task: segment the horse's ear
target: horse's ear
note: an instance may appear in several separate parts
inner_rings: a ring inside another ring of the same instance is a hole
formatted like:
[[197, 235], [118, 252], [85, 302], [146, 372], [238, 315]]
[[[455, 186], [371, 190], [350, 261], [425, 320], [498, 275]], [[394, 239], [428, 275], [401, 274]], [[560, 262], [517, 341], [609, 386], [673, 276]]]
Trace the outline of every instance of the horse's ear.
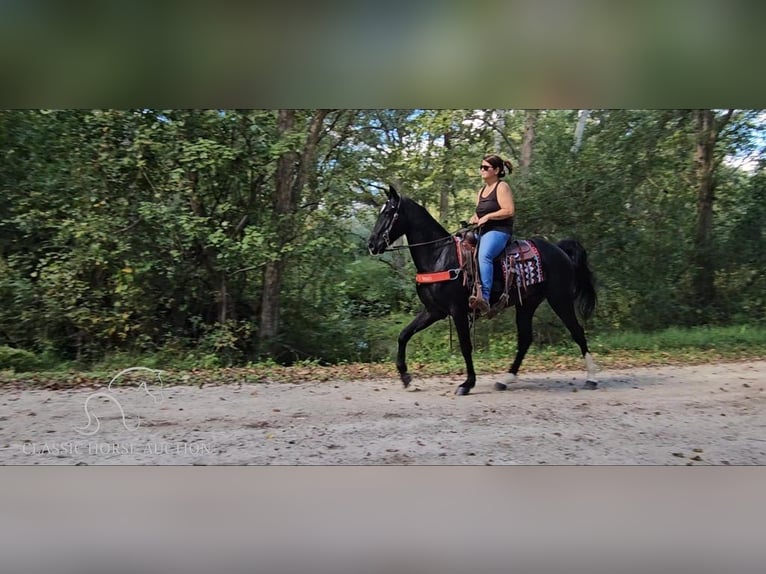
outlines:
[[388, 195], [389, 199], [399, 200], [399, 196], [396, 190], [393, 186], [393, 185], [389, 184], [389, 190], [387, 193], [387, 197]]

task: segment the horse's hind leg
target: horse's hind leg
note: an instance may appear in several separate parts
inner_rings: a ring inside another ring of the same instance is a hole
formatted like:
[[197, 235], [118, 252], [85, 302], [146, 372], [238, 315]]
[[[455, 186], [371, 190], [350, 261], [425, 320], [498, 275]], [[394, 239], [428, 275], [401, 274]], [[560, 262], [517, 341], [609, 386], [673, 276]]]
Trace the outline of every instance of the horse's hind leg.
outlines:
[[569, 299], [548, 298], [553, 310], [563, 322], [569, 331], [572, 337], [579, 346], [587, 369], [587, 379], [582, 389], [592, 390], [597, 388], [596, 373], [598, 369], [589, 351], [583, 327], [581, 326], [576, 317], [573, 301]]
[[504, 382], [496, 382], [494, 386], [496, 390], [507, 390], [507, 384], [516, 382], [519, 368], [533, 340], [532, 322], [534, 313], [542, 300], [541, 298], [527, 299], [523, 304], [516, 304], [517, 346], [517, 352], [513, 362], [508, 372], [509, 373]]
[[438, 320], [444, 318], [444, 314], [433, 313], [425, 309], [415, 317], [412, 322], [405, 327], [400, 333], [398, 339], [398, 351], [396, 365], [405, 389], [409, 386], [412, 378], [407, 369], [406, 360], [406, 347], [408, 342], [414, 334], [428, 327]]

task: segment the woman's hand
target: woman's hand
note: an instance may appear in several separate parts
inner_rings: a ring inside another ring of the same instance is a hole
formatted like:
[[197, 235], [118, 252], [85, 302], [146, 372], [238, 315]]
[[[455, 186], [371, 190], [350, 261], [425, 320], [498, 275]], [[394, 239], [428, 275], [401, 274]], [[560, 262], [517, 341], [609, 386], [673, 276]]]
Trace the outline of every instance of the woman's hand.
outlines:
[[474, 213], [471, 217], [469, 221], [470, 224], [476, 224], [480, 221], [479, 220], [478, 216]]

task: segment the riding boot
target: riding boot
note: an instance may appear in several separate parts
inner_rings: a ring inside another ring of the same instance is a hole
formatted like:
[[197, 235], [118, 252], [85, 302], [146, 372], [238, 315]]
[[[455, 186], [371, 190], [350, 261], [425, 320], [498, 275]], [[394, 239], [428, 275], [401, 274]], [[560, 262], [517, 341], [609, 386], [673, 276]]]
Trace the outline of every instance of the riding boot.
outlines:
[[469, 299], [469, 307], [473, 310], [478, 311], [480, 315], [486, 315], [490, 311], [490, 307], [487, 301], [483, 297], [481, 293], [477, 295], [472, 295]]

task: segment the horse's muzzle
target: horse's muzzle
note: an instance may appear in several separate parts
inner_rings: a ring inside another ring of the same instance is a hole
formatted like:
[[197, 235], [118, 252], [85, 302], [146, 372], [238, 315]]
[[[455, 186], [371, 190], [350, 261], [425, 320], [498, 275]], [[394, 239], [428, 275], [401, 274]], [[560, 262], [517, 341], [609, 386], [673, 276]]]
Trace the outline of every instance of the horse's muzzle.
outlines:
[[385, 249], [385, 245], [380, 241], [376, 242], [371, 239], [368, 242], [368, 248], [371, 255], [377, 255], [383, 253]]

